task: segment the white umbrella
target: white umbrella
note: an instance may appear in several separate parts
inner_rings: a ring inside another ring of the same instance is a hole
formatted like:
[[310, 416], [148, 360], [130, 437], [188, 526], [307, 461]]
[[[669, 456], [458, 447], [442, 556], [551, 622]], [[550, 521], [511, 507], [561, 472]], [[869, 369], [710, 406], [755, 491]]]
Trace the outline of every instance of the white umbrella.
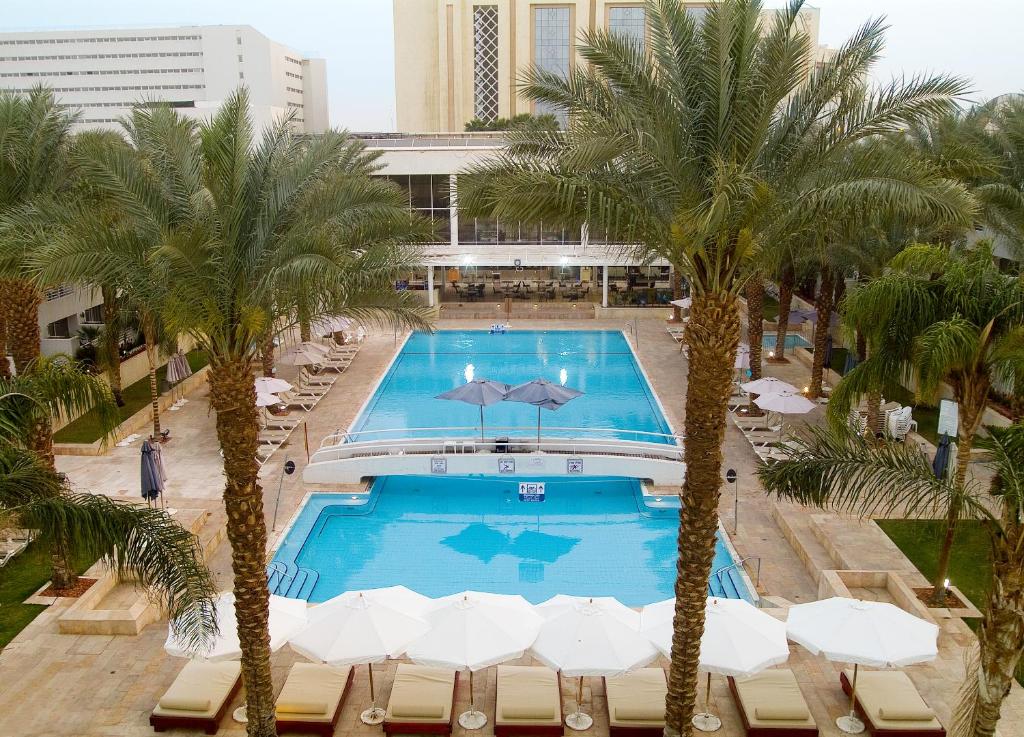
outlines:
[[850, 714], [835, 720], [841, 731], [854, 734], [864, 731], [864, 723], [854, 715], [854, 707], [859, 664], [874, 667], [897, 667], [933, 660], [937, 655], [938, 627], [889, 603], [864, 601], [840, 596], [790, 607], [786, 633], [790, 639], [805, 647], [813, 654], [821, 653], [831, 661], [854, 664], [854, 675], [851, 687]]
[[430, 627], [422, 617], [433, 602], [429, 599], [402, 586], [346, 592], [309, 609], [309, 624], [290, 639], [290, 647], [311, 660], [337, 666], [364, 664], [368, 665], [371, 707], [360, 715], [365, 724], [380, 724], [384, 717], [384, 709], [377, 708], [371, 664], [400, 656], [408, 644], [428, 631]]
[[324, 358], [324, 354], [312, 348], [316, 344], [310, 343], [302, 343], [289, 349], [281, 354], [279, 361], [284, 364], [301, 366], [318, 364], [323, 363]]
[[[211, 646], [204, 652], [194, 653], [175, 636], [173, 624], [169, 627], [169, 634], [164, 646], [165, 651], [174, 656], [214, 661], [234, 660], [241, 657], [241, 649], [239, 643], [235, 610], [235, 595], [231, 592], [226, 592], [217, 597], [215, 604], [219, 632]], [[307, 625], [307, 604], [304, 600], [294, 599], [271, 595], [269, 607], [270, 612], [269, 621], [270, 647], [272, 651], [276, 651], [286, 643], [290, 637]]]
[[425, 618], [432, 629], [407, 646], [406, 655], [417, 664], [446, 668], [469, 669], [470, 675], [471, 708], [459, 717], [459, 723], [466, 729], [477, 729], [486, 724], [486, 716], [475, 708], [473, 697], [473, 672], [521, 656], [535, 640], [543, 619], [522, 596], [467, 591], [436, 600], [434, 607], [425, 613]]
[[692, 298], [688, 297], [682, 299], [670, 301], [670, 305], [683, 309], [689, 309], [692, 305]]
[[328, 315], [313, 320], [310, 326], [311, 332], [316, 335], [328, 335], [346, 330], [353, 324], [348, 318], [336, 315]]
[[255, 378], [254, 382], [257, 393], [263, 392], [264, 393], [276, 394], [283, 391], [290, 391], [293, 387], [289, 382], [276, 378], [263, 376]]
[[280, 398], [274, 394], [257, 390], [256, 399], [256, 407], [264, 407], [273, 406], [281, 402]]
[[741, 384], [741, 388], [748, 393], [757, 394], [786, 393], [797, 393], [798, 391], [796, 387], [780, 380], [774, 377], [764, 377], [757, 380]]
[[760, 394], [754, 401], [762, 409], [782, 414], [805, 414], [814, 409], [817, 405], [799, 393], [773, 393]]
[[[789, 654], [785, 623], [761, 611], [745, 600], [709, 597], [706, 602], [704, 631], [701, 640], [699, 664], [707, 673], [706, 705], [709, 705], [711, 674], [740, 677], [753, 675], [769, 667], [787, 661]], [[664, 655], [670, 655], [675, 600], [672, 599], [645, 606], [641, 613], [641, 629]], [[716, 716], [706, 711], [693, 717], [693, 725], [702, 731], [714, 731], [721, 727], [721, 720]]]
[[557, 595], [535, 607], [544, 618], [544, 623], [531, 650], [535, 657], [550, 667], [559, 670], [567, 677], [578, 677], [577, 710], [566, 717], [566, 725], [575, 730], [587, 730], [593, 723], [592, 718], [581, 711], [583, 676], [615, 676], [646, 665], [657, 657], [658, 652], [649, 639], [640, 633], [640, 614], [610, 597], [598, 597], [592, 598]]
[[750, 349], [748, 345], [742, 344], [737, 349], [736, 358], [734, 362], [734, 369], [750, 369]]

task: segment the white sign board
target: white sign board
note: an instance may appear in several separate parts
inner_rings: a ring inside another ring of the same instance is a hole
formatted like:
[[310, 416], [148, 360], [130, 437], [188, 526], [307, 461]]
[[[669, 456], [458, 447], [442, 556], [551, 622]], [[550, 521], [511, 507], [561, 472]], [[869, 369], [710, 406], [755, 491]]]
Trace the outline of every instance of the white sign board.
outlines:
[[940, 436], [944, 434], [950, 437], [956, 437], [958, 425], [958, 406], [956, 402], [944, 399], [940, 401], [939, 410], [939, 416], [937, 426], [937, 435]]

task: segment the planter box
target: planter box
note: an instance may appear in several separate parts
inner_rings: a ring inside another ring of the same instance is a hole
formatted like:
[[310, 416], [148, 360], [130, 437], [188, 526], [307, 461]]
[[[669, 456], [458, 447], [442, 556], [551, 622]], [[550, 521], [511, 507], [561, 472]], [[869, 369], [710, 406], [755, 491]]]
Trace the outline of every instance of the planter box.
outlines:
[[913, 590], [903, 580], [897, 571], [859, 570], [824, 570], [818, 582], [818, 598], [823, 599], [835, 596], [851, 598], [865, 598], [850, 590], [861, 589], [884, 590], [893, 604], [920, 618], [931, 622], [935, 621], [930, 610], [922, 603]]
[[[146, 426], [152, 422], [152, 410], [149, 404], [122, 422], [115, 430], [111, 439], [105, 444], [101, 439], [88, 444], [80, 443], [54, 443], [54, 453], [61, 455], [84, 456], [96, 456], [105, 454], [108, 450], [110, 444], [115, 443], [127, 436]], [[190, 393], [205, 383], [209, 366], [205, 366], [176, 386], [175, 392], [181, 395]], [[171, 393], [165, 393], [160, 396], [158, 403], [161, 413], [166, 412], [174, 400]]]

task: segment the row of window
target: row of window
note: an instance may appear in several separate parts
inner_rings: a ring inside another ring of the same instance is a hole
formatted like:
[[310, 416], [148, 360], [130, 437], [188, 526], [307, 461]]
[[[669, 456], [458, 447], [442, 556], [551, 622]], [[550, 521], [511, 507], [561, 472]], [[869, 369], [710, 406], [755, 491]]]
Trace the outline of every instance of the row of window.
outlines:
[[285, 60], [294, 64], [301, 66], [302, 64], [301, 60], [295, 59], [286, 55]]
[[122, 53], [90, 54], [35, 55], [31, 56], [0, 56], [0, 62], [25, 61], [69, 60], [90, 59], [150, 58], [167, 57], [200, 57], [204, 54], [200, 51], [183, 52]]
[[300, 109], [304, 108], [304, 105], [302, 104], [292, 102], [288, 101], [287, 105], [292, 108]]
[[303, 90], [291, 87], [286, 86], [286, 90], [293, 93], [302, 94]]
[[285, 71], [285, 75], [288, 77], [294, 78], [300, 80], [300, 82], [303, 78], [302, 75], [297, 74]]
[[203, 72], [203, 68], [181, 68], [177, 69], [127, 69], [105, 70], [70, 71], [15, 72], [5, 73], [0, 73], [0, 77], [46, 77], [116, 75], [143, 74], [197, 73]]
[[[51, 89], [55, 92], [81, 92], [104, 91], [135, 91], [176, 89], [180, 90], [189, 89], [206, 89], [206, 84], [198, 84], [196, 85], [149, 85], [115, 86], [73, 87], [56, 87]], [[31, 88], [12, 88], [8, 91], [19, 93], [27, 93], [31, 91]]]
[[[146, 106], [150, 104], [145, 102], [136, 100], [137, 101], [118, 101], [96, 102], [86, 102], [62, 104], [59, 107], [72, 109], [85, 108], [122, 108], [129, 109], [139, 106]], [[195, 107], [195, 100], [177, 101], [171, 101], [161, 100], [151, 103], [153, 105], [165, 105], [175, 108]]]
[[15, 45], [56, 44], [79, 43], [113, 43], [136, 42], [161, 41], [202, 40], [200, 35], [167, 35], [165, 36], [115, 36], [84, 38], [73, 37], [69, 38], [39, 39], [0, 39], [0, 46]]

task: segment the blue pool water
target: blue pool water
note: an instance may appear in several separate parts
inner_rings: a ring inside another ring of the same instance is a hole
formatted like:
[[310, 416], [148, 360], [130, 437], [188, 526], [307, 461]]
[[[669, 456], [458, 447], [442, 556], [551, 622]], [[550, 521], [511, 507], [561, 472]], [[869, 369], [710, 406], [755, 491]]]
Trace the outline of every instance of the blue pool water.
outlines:
[[[785, 341], [785, 346], [787, 350], [791, 350], [796, 347], [811, 348], [811, 343], [802, 336], [797, 334], [787, 334]], [[770, 350], [775, 348], [778, 337], [774, 334], [763, 335], [763, 347]]]
[[[433, 397], [466, 382], [468, 378], [485, 378], [515, 385], [539, 377], [583, 391], [584, 395], [553, 411], [542, 410], [542, 422], [545, 427], [587, 428], [587, 436], [669, 442], [668, 438], [640, 435], [633, 431], [667, 434], [671, 431], [621, 331], [514, 331], [493, 336], [486, 331], [439, 331], [433, 334], [413, 333], [351, 430], [367, 432], [360, 439], [438, 435], [437, 430], [410, 432], [411, 428], [479, 427], [479, 408], [459, 402], [438, 400]], [[536, 428], [537, 408], [518, 403], [504, 402], [485, 408], [485, 428]], [[578, 431], [544, 430], [548, 436], [579, 435]], [[487, 434], [511, 434], [506, 430], [496, 430]]]
[[[559, 593], [594, 596], [610, 595], [633, 607], [672, 597], [675, 572], [678, 505], [650, 508], [644, 504], [639, 484], [634, 480], [601, 478], [582, 480], [547, 479], [544, 502], [519, 501], [517, 482], [494, 478], [388, 477], [375, 481], [368, 502], [334, 494], [313, 494], [276, 554], [271, 577], [271, 588], [284, 577], [283, 593], [318, 603], [346, 590], [403, 584], [428, 596], [441, 596], [467, 589], [521, 594], [535, 604]], [[721, 596], [748, 596], [734, 571], [721, 577], [711, 576], [711, 593]], [[722, 569], [734, 562], [725, 546], [719, 540], [712, 571]]]

